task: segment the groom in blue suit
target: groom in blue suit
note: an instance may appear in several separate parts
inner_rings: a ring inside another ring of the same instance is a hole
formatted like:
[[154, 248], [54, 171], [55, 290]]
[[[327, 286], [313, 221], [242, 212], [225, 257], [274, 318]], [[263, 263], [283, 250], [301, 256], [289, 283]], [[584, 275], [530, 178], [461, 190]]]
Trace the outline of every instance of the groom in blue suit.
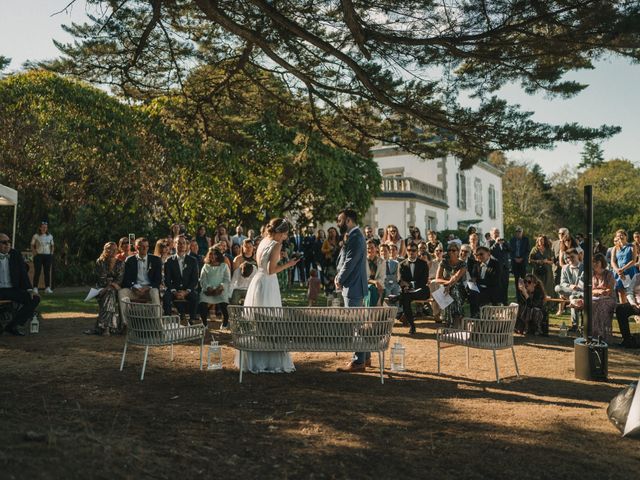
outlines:
[[[337, 273], [335, 277], [336, 289], [342, 289], [343, 300], [346, 307], [361, 307], [367, 291], [367, 282], [366, 245], [364, 236], [357, 224], [357, 213], [351, 209], [345, 209], [338, 214], [337, 223], [343, 239], [343, 244], [338, 259]], [[370, 352], [356, 352], [354, 358], [346, 367], [338, 368], [338, 371], [347, 372], [365, 371], [366, 366], [370, 366]]]

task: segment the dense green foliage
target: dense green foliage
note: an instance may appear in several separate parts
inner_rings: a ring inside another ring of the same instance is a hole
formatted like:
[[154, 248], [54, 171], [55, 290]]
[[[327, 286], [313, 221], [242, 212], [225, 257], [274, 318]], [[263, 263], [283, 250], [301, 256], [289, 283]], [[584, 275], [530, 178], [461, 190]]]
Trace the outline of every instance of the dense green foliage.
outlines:
[[[564, 78], [567, 72], [593, 67], [593, 61], [608, 53], [640, 59], [640, 3], [605, 0], [512, 0], [504, 1], [468, 0], [434, 1], [344, 0], [340, 2], [297, 0], [284, 1], [252, 0], [87, 0], [96, 12], [88, 24], [67, 27], [76, 40], [73, 44], [58, 44], [64, 57], [47, 66], [89, 81], [110, 85], [120, 94], [138, 99], [155, 98], [182, 86], [191, 69], [206, 65], [224, 68], [223, 85], [241, 73], [276, 97], [280, 92], [262, 74], [275, 74], [298, 97], [308, 102], [316, 128], [333, 141], [343, 142], [359, 154], [362, 143], [392, 138], [405, 149], [433, 159], [452, 152], [468, 166], [486, 157], [493, 149], [516, 150], [530, 147], [549, 148], [557, 141], [595, 140], [617, 133], [617, 127], [584, 128], [575, 123], [550, 125], [533, 121], [532, 114], [495, 96], [504, 84], [519, 83], [526, 92], [570, 98], [587, 86]], [[472, 106], [462, 98], [477, 100]], [[345, 125], [350, 131], [345, 140]]]
[[640, 180], [640, 168], [628, 160], [620, 159], [613, 159], [585, 168], [565, 169], [547, 178], [536, 165], [508, 162], [503, 178], [504, 225], [507, 235], [511, 235], [517, 225], [522, 226], [529, 237], [544, 233], [553, 239], [557, 238], [556, 232], [559, 227], [567, 227], [572, 234], [585, 232], [583, 197], [584, 185], [592, 185], [594, 194], [594, 236], [601, 239], [605, 245], [611, 246], [615, 230], [624, 229], [631, 233], [636, 230], [640, 230], [640, 206], [634, 201]]

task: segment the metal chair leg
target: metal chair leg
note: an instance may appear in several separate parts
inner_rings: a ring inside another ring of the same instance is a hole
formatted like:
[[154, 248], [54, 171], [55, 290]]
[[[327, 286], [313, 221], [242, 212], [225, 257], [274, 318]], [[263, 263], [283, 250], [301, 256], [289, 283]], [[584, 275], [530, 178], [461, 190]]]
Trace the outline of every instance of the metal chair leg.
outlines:
[[466, 347], [466, 365], [467, 369], [469, 369], [470, 361], [470, 348], [468, 347]]
[[145, 349], [144, 359], [143, 364], [140, 381], [141, 380], [142, 381], [143, 380], [146, 367], [146, 365], [148, 354], [149, 346], [146, 346]]
[[243, 371], [243, 351], [241, 350], [239, 350], [239, 383], [242, 383]]
[[440, 374], [440, 343], [441, 342], [437, 341], [437, 373]]
[[494, 367], [495, 365], [496, 379], [497, 383], [500, 383], [498, 366], [496, 354], [496, 351], [494, 350], [493, 349]]
[[121, 372], [123, 370], [126, 354], [127, 350], [127, 346], [128, 344], [126, 340], [125, 339], [125, 343], [122, 357], [121, 361], [120, 370]]
[[173, 361], [174, 359], [174, 351], [173, 344], [171, 344], [170, 347], [170, 360]]
[[383, 354], [380, 350], [378, 353], [379, 360], [381, 384], [384, 384], [384, 365]]
[[517, 376], [519, 377], [520, 375], [515, 353], [514, 348], [512, 345], [511, 349], [514, 362]]
[[203, 353], [204, 337], [204, 333], [201, 340], [200, 353], [200, 370], [203, 370]]

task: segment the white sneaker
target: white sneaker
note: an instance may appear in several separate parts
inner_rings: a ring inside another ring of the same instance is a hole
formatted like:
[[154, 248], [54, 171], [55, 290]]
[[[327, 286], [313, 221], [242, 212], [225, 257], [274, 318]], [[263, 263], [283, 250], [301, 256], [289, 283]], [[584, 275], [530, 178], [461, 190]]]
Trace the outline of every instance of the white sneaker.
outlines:
[[37, 286], [36, 288], [35, 286], [32, 290], [32, 291], [34, 295], [38, 295], [39, 293]]
[[53, 294], [53, 290], [49, 287], [48, 286], [45, 290], [45, 293], [49, 294]]

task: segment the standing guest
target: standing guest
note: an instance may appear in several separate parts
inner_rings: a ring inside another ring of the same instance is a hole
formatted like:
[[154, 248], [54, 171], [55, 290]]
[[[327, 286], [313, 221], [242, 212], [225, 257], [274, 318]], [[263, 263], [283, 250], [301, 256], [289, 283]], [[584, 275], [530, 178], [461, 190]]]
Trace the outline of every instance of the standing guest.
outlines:
[[471, 246], [467, 244], [463, 244], [460, 248], [460, 260], [464, 262], [467, 273], [465, 277], [465, 281], [469, 281], [471, 277], [470, 274], [474, 267], [476, 262], [473, 253]]
[[594, 338], [602, 337], [607, 343], [611, 344], [613, 339], [612, 334], [612, 322], [616, 307], [615, 280], [613, 273], [607, 269], [606, 259], [601, 255], [595, 255], [593, 262], [592, 293], [593, 294], [592, 311], [592, 334]]
[[338, 232], [336, 228], [330, 227], [327, 231], [327, 237], [323, 244], [322, 248], [322, 252], [324, 256], [323, 270], [330, 266], [336, 267], [336, 259], [338, 255], [339, 251], [339, 243]]
[[410, 228], [410, 236], [405, 243], [406, 243], [407, 247], [410, 243], [412, 243], [417, 245], [424, 240], [421, 236], [421, 233], [418, 227], [414, 227]]
[[[563, 267], [562, 271], [560, 284], [555, 287], [555, 291], [563, 298], [571, 304], [575, 298], [581, 298], [583, 294], [583, 279], [584, 268], [582, 263], [579, 259], [579, 255], [576, 249], [569, 249], [566, 253], [569, 263]], [[571, 315], [572, 325], [568, 331], [575, 332], [578, 328], [579, 312], [575, 307], [571, 307]]]
[[[170, 236], [165, 239], [161, 239], [164, 244], [165, 244], [167, 248], [167, 252], [166, 253], [167, 257], [176, 253], [176, 251], [174, 237]], [[156, 246], [158, 243], [157, 241]]]
[[236, 269], [239, 268], [242, 263], [247, 262], [255, 264], [254, 253], [254, 246], [251, 240], [250, 241], [248, 238], [243, 241], [240, 253], [234, 258], [232, 266], [232, 270], [234, 273]]
[[16, 250], [11, 247], [11, 241], [8, 235], [0, 232], [0, 300], [9, 300], [19, 305], [19, 307], [12, 320], [4, 327], [4, 331], [17, 336], [25, 336], [24, 332], [19, 328], [31, 319], [40, 301], [40, 297], [33, 289], [28, 275], [27, 266], [21, 254]]
[[381, 243], [384, 236], [385, 230], [386, 229], [382, 228], [383, 227], [377, 229], [377, 236]]
[[623, 341], [618, 345], [625, 348], [639, 348], [640, 346], [633, 335], [631, 333], [629, 325], [629, 317], [632, 315], [640, 315], [640, 281], [634, 285], [632, 293], [627, 296], [628, 303], [620, 304], [616, 306], [616, 315]]
[[467, 235], [463, 242], [463, 243], [470, 244], [469, 237], [474, 234], [477, 235], [477, 231], [476, 227], [471, 225], [467, 229]]
[[197, 230], [196, 236], [194, 238], [197, 243], [198, 247], [198, 252], [197, 250], [198, 255], [202, 258], [206, 255], [211, 244], [211, 239], [207, 234], [205, 225], [200, 225]]
[[576, 233], [575, 237], [577, 244], [578, 242], [578, 247], [584, 251], [585, 247], [585, 239], [583, 234], [581, 233]]
[[[436, 282], [437, 273], [438, 271], [443, 259], [443, 247], [439, 246], [434, 250], [433, 254], [433, 258], [431, 261], [429, 271], [429, 289], [431, 294], [441, 286]], [[430, 302], [434, 318], [438, 323], [440, 320], [440, 308], [437, 302], [431, 297]]]
[[117, 317], [117, 298], [121, 285], [124, 269], [124, 262], [117, 260], [117, 247], [115, 242], [107, 242], [103, 247], [103, 251], [97, 260], [95, 266], [96, 288], [101, 290], [97, 297], [98, 304], [99, 308], [97, 321], [95, 327], [84, 332], [85, 334], [106, 335], [119, 332], [123, 326], [118, 324]]
[[322, 252], [322, 247], [326, 239], [326, 235], [323, 229], [319, 229], [316, 233], [313, 249], [313, 255], [315, 263], [320, 271], [320, 278], [322, 282], [324, 267], [324, 256]]
[[231, 250], [232, 268], [233, 266], [233, 261], [239, 256], [240, 256], [242, 248], [241, 245], [237, 244], [232, 244], [231, 246]]
[[638, 253], [633, 243], [628, 243], [626, 230], [618, 230], [616, 234], [618, 241], [612, 252], [610, 264], [616, 280], [616, 290], [618, 293], [619, 303], [626, 303], [627, 289], [632, 289], [633, 280], [638, 271], [637, 262]]
[[382, 243], [390, 243], [396, 245], [398, 252], [399, 257], [404, 258], [406, 257], [406, 247], [405, 243], [399, 233], [398, 228], [394, 225], [388, 225], [386, 229], [385, 233], [382, 239]]
[[378, 250], [375, 244], [372, 240], [366, 241], [368, 272], [368, 295], [365, 299], [365, 306], [377, 306], [384, 293], [385, 271], [385, 263], [383, 259], [378, 256]]
[[[334, 280], [337, 291], [341, 289], [345, 307], [360, 307], [367, 292], [367, 271], [366, 248], [364, 237], [357, 223], [357, 213], [351, 209], [345, 209], [338, 213], [337, 222], [341, 236], [345, 241], [340, 251], [337, 272]], [[338, 371], [347, 372], [363, 371], [371, 364], [369, 352], [356, 352], [353, 359], [346, 367], [338, 368]]]
[[308, 288], [307, 292], [308, 306], [314, 306], [319, 296], [321, 288], [321, 282], [316, 269], [311, 269], [309, 273]]
[[[513, 274], [517, 300], [520, 301], [521, 291], [518, 289], [519, 279], [524, 277], [527, 272], [528, 260], [531, 248], [530, 246], [528, 237], [524, 236], [522, 227], [518, 226], [515, 229], [515, 234], [511, 239], [509, 244], [510, 250], [511, 267]], [[553, 290], [549, 290], [550, 294]]]
[[53, 293], [51, 286], [51, 274], [54, 250], [54, 242], [53, 237], [48, 231], [48, 221], [42, 221], [40, 225], [37, 233], [33, 235], [31, 242], [31, 247], [33, 255], [34, 270], [33, 285], [34, 294], [38, 294], [38, 287], [41, 271], [44, 271], [45, 293], [49, 294]]
[[185, 305], [188, 309], [190, 324], [195, 323], [197, 319], [198, 299], [198, 294], [197, 290], [199, 273], [197, 262], [193, 257], [187, 255], [187, 241], [185, 235], [181, 235], [177, 237], [176, 246], [177, 250], [176, 255], [169, 258], [164, 265], [164, 270], [165, 274], [164, 278], [166, 290], [163, 299], [164, 315], [171, 315], [172, 308], [174, 301], [179, 300], [175, 305], [181, 317], [185, 318]]
[[127, 258], [124, 265], [124, 274], [122, 282], [122, 287], [118, 292], [118, 297], [121, 302], [125, 298], [130, 298], [132, 302], [144, 300], [160, 306], [160, 301], [159, 290], [161, 285], [163, 266], [160, 257], [154, 255], [148, 254], [149, 246], [148, 238], [140, 237], [135, 240], [135, 248], [137, 253]]
[[492, 244], [492, 239], [491, 234], [490, 232], [486, 232], [484, 236], [483, 245], [484, 245], [490, 248]]
[[175, 239], [177, 237], [181, 234], [181, 226], [179, 223], [175, 223], [171, 225], [169, 233], [169, 238]]
[[471, 248], [473, 253], [475, 253], [477, 249], [480, 245], [479, 238], [477, 233], [474, 232], [470, 234], [468, 239], [468, 243]]
[[[293, 230], [293, 235], [289, 238], [289, 242], [292, 247], [291, 258], [304, 258], [304, 237], [298, 228]], [[293, 283], [297, 280], [302, 287], [306, 281], [305, 270], [305, 263], [304, 260], [297, 263], [295, 268], [292, 271], [291, 283]]]
[[224, 225], [219, 225], [216, 230], [216, 233], [214, 237], [214, 243], [217, 244], [223, 241], [225, 241], [229, 246], [230, 242], [230, 238]]
[[390, 254], [390, 247], [386, 244], [381, 244], [379, 248], [380, 257], [383, 259], [384, 263], [385, 276], [384, 281], [384, 297], [388, 297], [390, 295], [400, 295], [399, 274], [399, 263], [395, 260], [391, 259]]
[[247, 238], [253, 242], [255, 246], [256, 244], [257, 246], [256, 237], [255, 230], [253, 229], [249, 229], [247, 232]]
[[379, 247], [380, 243], [380, 239], [375, 236], [373, 230], [373, 229], [370, 225], [366, 225], [368, 226], [365, 226], [364, 231], [365, 241], [373, 241], [376, 245], [376, 247]]
[[315, 241], [315, 237], [314, 232], [312, 228], [308, 228], [306, 234], [303, 239], [302, 252], [304, 256], [303, 260], [305, 271], [305, 278], [309, 279], [310, 269], [317, 269], [317, 265], [315, 262], [314, 251]]
[[498, 228], [491, 229], [492, 242], [490, 249], [492, 255], [499, 263], [501, 267], [500, 288], [500, 301], [503, 305], [507, 305], [509, 303], [508, 298], [508, 288], [510, 273], [509, 274], [510, 251], [509, 246], [501, 236]]
[[545, 306], [546, 294], [541, 281], [534, 275], [528, 273], [525, 277], [519, 280], [518, 288], [521, 293], [515, 329], [516, 333], [523, 334], [548, 335], [548, 315]]
[[640, 232], [636, 231], [633, 234], [633, 245], [635, 250], [637, 254], [636, 259], [636, 266], [640, 260]]
[[236, 234], [231, 237], [230, 242], [231, 248], [234, 244], [235, 245], [241, 246], [243, 242], [248, 238], [244, 235], [244, 231], [242, 226], [238, 225], [235, 230]]
[[415, 300], [426, 300], [430, 298], [430, 291], [428, 286], [429, 272], [429, 265], [418, 257], [417, 245], [411, 244], [407, 247], [408, 258], [400, 264], [400, 286], [402, 291], [398, 299], [401, 303], [404, 316], [410, 327], [409, 334], [412, 335], [416, 333], [416, 330], [411, 302]]
[[435, 258], [434, 251], [438, 248], [443, 249], [443, 245], [437, 238], [436, 232], [433, 230], [427, 230], [427, 249], [432, 258]]
[[497, 305], [500, 301], [500, 278], [501, 268], [497, 260], [490, 255], [490, 250], [484, 246], [479, 246], [475, 252], [476, 261], [472, 267], [470, 275], [472, 281], [477, 285], [479, 292], [470, 289], [469, 292], [470, 309], [471, 317], [476, 318], [480, 318], [480, 310], [483, 305]]
[[568, 263], [568, 259], [565, 252], [572, 248], [577, 250], [579, 254], [581, 262], [583, 259], [583, 249], [579, 245], [576, 239], [571, 236], [569, 230], [566, 228], [560, 228], [558, 232], [559, 238], [559, 253], [558, 258], [560, 267], [564, 267]]
[[449, 244], [447, 248], [447, 255], [444, 256], [436, 275], [436, 283], [443, 286], [448, 294], [453, 298], [453, 302], [443, 310], [443, 320], [449, 327], [453, 326], [461, 320], [464, 314], [464, 307], [465, 291], [464, 280], [466, 276], [466, 270], [464, 262], [459, 258], [460, 247], [455, 242]]
[[601, 240], [597, 237], [594, 241], [593, 246], [593, 253], [594, 255], [599, 254], [603, 254], [601, 255], [606, 256], [607, 252], [607, 248], [606, 246], [602, 244]]
[[215, 247], [211, 247], [206, 256], [199, 280], [201, 288], [199, 309], [202, 323], [206, 326], [208, 322], [208, 313], [210, 305], [218, 305], [223, 317], [223, 321], [221, 326], [221, 330], [228, 330], [228, 321], [229, 317], [227, 308], [231, 291], [230, 287], [231, 279], [229, 269], [224, 260], [224, 257], [221, 251]]
[[117, 260], [124, 263], [125, 259], [134, 254], [131, 247], [129, 237], [121, 237], [118, 243], [118, 251], [116, 255]]
[[202, 268], [203, 264], [204, 257], [199, 254], [199, 245], [197, 242], [196, 238], [192, 238], [189, 243], [189, 251], [188, 255], [192, 257], [196, 260], [197, 264], [197, 271], [200, 272]]
[[554, 262], [553, 255], [554, 255], [548, 238], [544, 235], [541, 235], [537, 237], [535, 246], [531, 250], [529, 257], [529, 262], [533, 267], [533, 272], [542, 284], [546, 293], [550, 294], [555, 291], [554, 278], [552, 269]]

